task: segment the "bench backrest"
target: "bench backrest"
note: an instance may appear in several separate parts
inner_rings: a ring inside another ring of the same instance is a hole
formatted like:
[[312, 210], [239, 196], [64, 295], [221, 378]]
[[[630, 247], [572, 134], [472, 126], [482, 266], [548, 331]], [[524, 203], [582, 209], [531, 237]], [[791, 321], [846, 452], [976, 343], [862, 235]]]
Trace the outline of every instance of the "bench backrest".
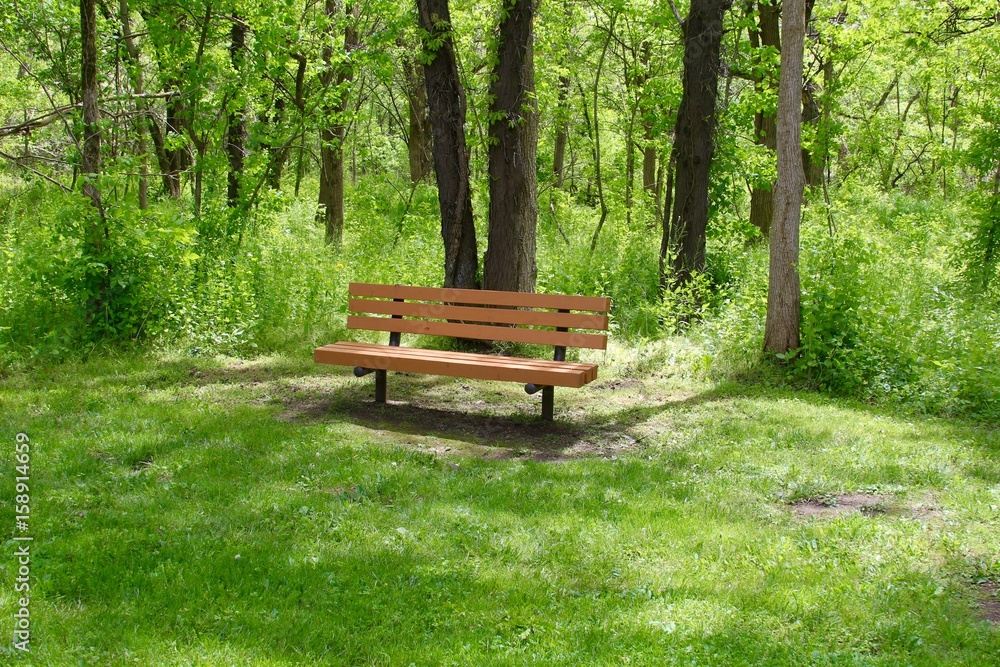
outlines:
[[606, 349], [607, 339], [605, 334], [583, 333], [574, 330], [607, 331], [610, 298], [565, 295], [359, 283], [351, 283], [349, 287], [349, 308], [350, 312], [392, 316], [388, 317], [348, 315], [347, 328], [485, 340], [496, 340], [567, 347]]

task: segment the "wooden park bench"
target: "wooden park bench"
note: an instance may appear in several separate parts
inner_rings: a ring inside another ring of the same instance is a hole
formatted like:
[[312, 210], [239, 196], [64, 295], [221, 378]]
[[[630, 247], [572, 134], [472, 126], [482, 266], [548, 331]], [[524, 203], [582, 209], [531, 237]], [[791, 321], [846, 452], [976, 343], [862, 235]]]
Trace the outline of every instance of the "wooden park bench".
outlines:
[[[610, 299], [598, 297], [356, 283], [349, 285], [349, 311], [365, 315], [348, 315], [347, 328], [389, 332], [389, 345], [342, 342], [315, 348], [314, 362], [353, 367], [357, 378], [375, 372], [375, 401], [386, 402], [386, 372], [393, 371], [523, 383], [528, 394], [542, 392], [542, 418], [553, 419], [554, 386], [580, 388], [597, 378], [596, 364], [566, 362], [566, 347], [606, 349], [607, 335], [598, 333], [583, 333], [571, 330], [607, 331]], [[547, 360], [400, 347], [401, 333], [555, 346], [554, 359]]]

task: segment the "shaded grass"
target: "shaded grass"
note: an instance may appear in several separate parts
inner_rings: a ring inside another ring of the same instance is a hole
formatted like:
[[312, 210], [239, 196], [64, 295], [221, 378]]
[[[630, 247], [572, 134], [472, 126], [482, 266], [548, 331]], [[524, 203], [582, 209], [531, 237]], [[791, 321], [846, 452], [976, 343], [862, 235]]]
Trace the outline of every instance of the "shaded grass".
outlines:
[[[813, 395], [731, 385], [713, 386], [667, 373], [626, 373], [613, 357], [600, 381], [581, 391], [557, 391], [557, 424], [539, 424], [537, 397], [527, 397], [519, 386], [400, 375], [390, 375], [388, 406], [371, 406], [371, 382], [300, 359], [276, 357], [248, 361], [167, 357], [60, 366], [8, 377], [0, 384], [3, 493], [12, 497], [14, 433], [31, 435], [34, 547], [32, 600], [34, 664], [166, 665], [435, 664], [988, 665], [1000, 654], [1000, 634], [981, 619], [973, 582], [1000, 580], [1000, 448], [995, 430], [939, 420], [904, 418]], [[807, 521], [788, 510], [792, 502], [848, 492], [877, 493], [887, 498], [887, 512]], [[14, 564], [3, 557], [0, 636], [12, 636]], [[3, 525], [13, 525], [10, 503], [3, 505]]]

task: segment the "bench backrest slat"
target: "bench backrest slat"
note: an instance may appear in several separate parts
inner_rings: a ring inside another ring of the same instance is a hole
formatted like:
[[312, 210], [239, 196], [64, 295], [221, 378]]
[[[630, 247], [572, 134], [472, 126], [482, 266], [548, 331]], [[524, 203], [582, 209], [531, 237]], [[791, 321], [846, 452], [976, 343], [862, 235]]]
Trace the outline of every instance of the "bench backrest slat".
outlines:
[[523, 343], [597, 349], [606, 349], [607, 339], [604, 335], [499, 326], [430, 321], [358, 316], [349, 315], [347, 319], [347, 328], [358, 329], [486, 340], [499, 340]]
[[351, 283], [349, 287], [350, 296], [396, 299], [402, 299], [410, 301], [432, 301], [454, 304], [492, 306], [499, 306], [608, 313], [610, 309], [610, 299], [605, 297], [597, 297], [570, 295], [526, 293], [452, 288], [438, 288], [360, 283]]
[[564, 313], [548, 311], [520, 310], [505, 308], [492, 308], [457, 306], [414, 302], [403, 302], [367, 299], [349, 299], [349, 308], [351, 312], [414, 317], [422, 319], [433, 319], [483, 323], [556, 327], [605, 331], [608, 327], [608, 316], [598, 315], [586, 313]]
[[349, 312], [392, 316], [382, 317], [348, 315], [347, 328], [463, 338], [598, 349], [606, 349], [607, 337], [600, 333], [581, 333], [576, 330], [607, 331], [609, 324], [610, 299], [599, 297], [476, 290], [350, 283]]

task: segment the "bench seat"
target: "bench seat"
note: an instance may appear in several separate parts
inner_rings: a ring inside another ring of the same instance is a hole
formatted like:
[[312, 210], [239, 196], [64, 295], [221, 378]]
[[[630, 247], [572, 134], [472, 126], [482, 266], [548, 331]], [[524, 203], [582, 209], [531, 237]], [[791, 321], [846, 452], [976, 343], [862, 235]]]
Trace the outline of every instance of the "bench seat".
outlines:
[[314, 349], [314, 360], [318, 363], [414, 373], [533, 384], [538, 385], [579, 388], [596, 379], [598, 366], [594, 364], [567, 362], [401, 347], [349, 342], [338, 342]]

